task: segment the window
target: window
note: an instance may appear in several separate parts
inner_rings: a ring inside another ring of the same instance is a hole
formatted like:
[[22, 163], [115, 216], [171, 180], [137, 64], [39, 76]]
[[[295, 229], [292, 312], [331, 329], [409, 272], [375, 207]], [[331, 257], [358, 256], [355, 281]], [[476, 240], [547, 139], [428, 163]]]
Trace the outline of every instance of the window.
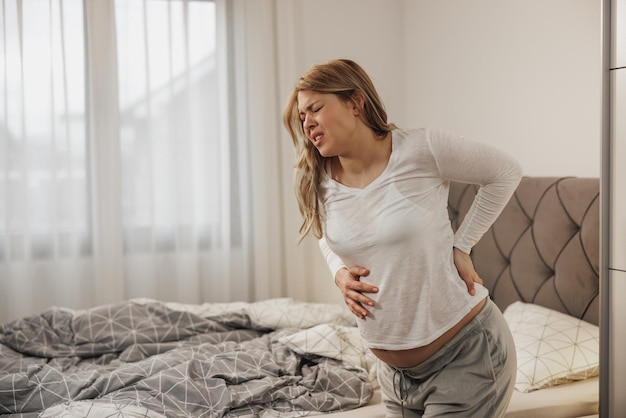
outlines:
[[[119, 131], [122, 192], [121, 200], [126, 251], [166, 251], [178, 247], [208, 246], [215, 235], [211, 230], [219, 227], [222, 207], [218, 202], [221, 197], [223, 161], [220, 157], [223, 145], [220, 141], [218, 79], [216, 56], [216, 4], [211, 1], [132, 1], [116, 0], [114, 36], [117, 40]], [[91, 185], [89, 171], [88, 122], [101, 116], [87, 114], [85, 41], [82, 0], [56, 1], [7, 1], [2, 18], [3, 50], [0, 78], [3, 101], [0, 116], [0, 195], [0, 259], [33, 259], [91, 253], [89, 238]]]
[[3, 99], [0, 105], [0, 260], [13, 259], [17, 260], [46, 258], [88, 252], [88, 223], [87, 152], [86, 141], [84, 53], [82, 0], [66, 0], [62, 2], [5, 1], [0, 26], [0, 95]]
[[211, 233], [210, 228], [218, 228], [221, 208], [219, 204], [222, 168], [219, 115], [218, 80], [216, 56], [216, 16], [215, 3], [207, 1], [135, 1], [117, 0], [115, 4], [117, 29], [118, 47], [120, 122], [120, 137], [123, 177], [123, 214], [125, 230], [125, 247], [127, 251], [169, 251], [210, 245], [211, 238], [220, 234]]
[[[190, 302], [228, 300], [235, 289], [246, 289], [251, 279], [249, 184], [245, 179], [248, 164], [245, 146], [231, 138], [228, 109], [234, 107], [228, 86], [232, 86], [224, 51], [227, 41], [217, 36], [226, 32], [227, 2], [222, 0], [3, 0], [0, 12], [0, 290], [0, 321], [54, 305], [82, 307], [135, 296]], [[236, 298], [247, 299], [244, 290]]]

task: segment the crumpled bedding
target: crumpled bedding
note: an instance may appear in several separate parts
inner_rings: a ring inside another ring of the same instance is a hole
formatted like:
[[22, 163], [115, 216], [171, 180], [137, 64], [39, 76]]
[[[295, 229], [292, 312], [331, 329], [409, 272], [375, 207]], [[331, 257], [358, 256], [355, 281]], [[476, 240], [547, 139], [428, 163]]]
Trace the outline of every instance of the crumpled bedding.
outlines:
[[[294, 417], [351, 409], [364, 405], [372, 395], [373, 381], [367, 362], [354, 363], [340, 358], [298, 350], [297, 341], [304, 331], [330, 325], [338, 330], [355, 330], [354, 318], [339, 305], [306, 303], [287, 299], [276, 299], [252, 303], [185, 305], [142, 299], [135, 299], [81, 311], [54, 307], [41, 313], [0, 326], [0, 415], [15, 417], [230, 417]], [[323, 338], [331, 345], [333, 336], [326, 333]]]

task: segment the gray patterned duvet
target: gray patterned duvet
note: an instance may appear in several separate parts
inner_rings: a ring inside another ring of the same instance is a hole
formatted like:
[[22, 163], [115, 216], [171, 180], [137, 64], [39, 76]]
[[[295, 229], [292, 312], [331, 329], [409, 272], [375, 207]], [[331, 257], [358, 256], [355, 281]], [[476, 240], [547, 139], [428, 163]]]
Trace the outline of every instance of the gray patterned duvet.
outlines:
[[[338, 306], [295, 302], [289, 299], [277, 299], [254, 303], [183, 305], [137, 299], [81, 311], [56, 308], [0, 326], [0, 416], [24, 417], [287, 417], [313, 415], [325, 412], [351, 409], [365, 404], [373, 391], [367, 369], [339, 359], [299, 351], [293, 343], [307, 333], [320, 327], [331, 327], [334, 335], [348, 335], [354, 326], [353, 319]], [[322, 335], [326, 344], [337, 347], [330, 332]]]

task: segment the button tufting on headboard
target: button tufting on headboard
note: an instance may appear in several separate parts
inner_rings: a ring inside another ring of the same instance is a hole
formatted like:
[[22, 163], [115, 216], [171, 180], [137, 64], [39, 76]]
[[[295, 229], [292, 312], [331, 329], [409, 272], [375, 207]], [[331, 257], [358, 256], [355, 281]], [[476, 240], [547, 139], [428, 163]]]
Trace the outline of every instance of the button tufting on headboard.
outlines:
[[[493, 299], [503, 309], [516, 300], [539, 304], [597, 324], [599, 316], [599, 180], [595, 178], [572, 178], [524, 177], [513, 196], [498, 219], [472, 251], [472, 257], [477, 271], [490, 291]], [[450, 186], [449, 211], [453, 229], [457, 229], [474, 198], [478, 186], [452, 182]]]

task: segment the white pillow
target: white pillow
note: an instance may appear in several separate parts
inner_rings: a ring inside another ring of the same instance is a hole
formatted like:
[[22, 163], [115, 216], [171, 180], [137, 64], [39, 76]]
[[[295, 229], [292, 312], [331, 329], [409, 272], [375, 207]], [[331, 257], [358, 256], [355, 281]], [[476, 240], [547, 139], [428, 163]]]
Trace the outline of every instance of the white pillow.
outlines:
[[249, 316], [253, 326], [264, 328], [276, 329], [285, 328], [309, 328], [320, 324], [327, 323], [350, 326], [356, 326], [356, 318], [353, 314], [349, 312], [345, 305], [336, 303], [315, 303], [305, 302], [288, 298], [276, 298], [250, 303], [247, 308], [247, 312]]
[[518, 301], [508, 306], [504, 312], [504, 316], [512, 332], [516, 346], [518, 366], [516, 389], [522, 392], [527, 392], [599, 375], [599, 330], [598, 326], [554, 310], [537, 305]]

